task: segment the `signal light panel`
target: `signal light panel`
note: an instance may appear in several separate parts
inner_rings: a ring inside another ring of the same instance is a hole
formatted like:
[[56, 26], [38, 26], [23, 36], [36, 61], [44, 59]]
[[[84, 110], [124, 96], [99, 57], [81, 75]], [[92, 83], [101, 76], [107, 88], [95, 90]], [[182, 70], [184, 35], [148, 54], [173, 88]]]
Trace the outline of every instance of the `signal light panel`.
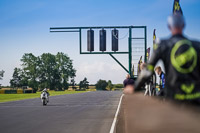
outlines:
[[118, 51], [118, 35], [119, 31], [115, 29], [113, 30], [112, 31], [112, 51], [116, 51], [114, 52]]
[[106, 51], [106, 30], [103, 29], [99, 31], [100, 37], [99, 36], [100, 40], [100, 51]]
[[[87, 31], [87, 51], [91, 51], [90, 52], [94, 51], [94, 30], [91, 29]], [[99, 31], [99, 50], [103, 52], [106, 51], [106, 30], [103, 29]], [[114, 52], [118, 51], [118, 43], [119, 31], [116, 29], [115, 29], [111, 31], [112, 46], [111, 48]]]
[[87, 51], [91, 51], [90, 52], [94, 51], [94, 31], [91, 29], [87, 31]]

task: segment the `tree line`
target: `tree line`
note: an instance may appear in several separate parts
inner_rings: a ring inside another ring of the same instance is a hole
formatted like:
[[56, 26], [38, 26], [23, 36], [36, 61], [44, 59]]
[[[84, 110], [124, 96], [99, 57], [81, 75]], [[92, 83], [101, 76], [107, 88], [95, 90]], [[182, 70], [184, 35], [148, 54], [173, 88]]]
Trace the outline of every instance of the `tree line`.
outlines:
[[12, 78], [10, 82], [11, 87], [18, 87], [27, 86], [31, 87], [35, 91], [36, 91], [40, 88], [41, 89], [48, 88], [51, 90], [56, 90], [68, 89], [69, 84], [74, 81], [74, 79], [76, 75], [76, 71], [74, 67], [73, 66], [72, 60], [65, 54], [61, 52], [59, 52], [55, 55], [48, 53], [44, 53], [40, 56], [36, 56], [31, 53], [26, 53], [22, 56], [21, 60], [22, 64], [21, 63], [21, 68], [14, 68], [14, 70]]
[[[65, 90], [69, 88], [69, 85], [71, 85], [73, 89], [77, 89], [76, 86], [78, 85], [80, 90], [90, 89], [89, 88], [89, 83], [86, 78], [85, 78], [77, 84], [75, 83], [76, 71], [74, 67], [73, 66], [73, 62], [68, 55], [65, 54], [61, 52], [59, 52], [55, 55], [48, 53], [44, 53], [40, 56], [36, 56], [31, 53], [25, 53], [22, 57], [20, 61], [21, 61], [21, 67], [19, 68], [14, 68], [14, 72], [13, 73], [12, 78], [10, 81], [10, 86], [14, 88], [20, 88], [24, 86], [28, 86], [34, 90], [34, 92], [35, 92], [40, 89], [41, 90], [45, 88], [49, 88], [51, 90]], [[95, 85], [97, 90], [111, 90], [114, 88], [123, 88], [123, 85], [119, 84], [115, 85], [112, 84], [111, 80], [108, 81], [100, 79]]]
[[98, 81], [97, 82], [95, 85], [97, 90], [110, 90], [110, 91], [115, 88], [121, 88], [119, 89], [123, 88], [123, 84], [112, 84], [112, 81], [111, 80], [105, 81], [107, 80], [101, 80], [101, 79]]
[[[105, 81], [107, 80], [100, 80], [102, 79], [98, 80], [96, 84], [93, 86], [95, 86], [97, 90], [110, 90], [110, 91], [115, 88], [121, 89], [122, 87], [123, 89], [123, 84], [112, 84], [112, 81], [111, 80]], [[87, 78], [84, 78], [82, 82], [81, 80], [79, 84], [78, 84], [81, 90], [82, 89], [88, 89], [89, 87], [89, 81], [88, 83]]]

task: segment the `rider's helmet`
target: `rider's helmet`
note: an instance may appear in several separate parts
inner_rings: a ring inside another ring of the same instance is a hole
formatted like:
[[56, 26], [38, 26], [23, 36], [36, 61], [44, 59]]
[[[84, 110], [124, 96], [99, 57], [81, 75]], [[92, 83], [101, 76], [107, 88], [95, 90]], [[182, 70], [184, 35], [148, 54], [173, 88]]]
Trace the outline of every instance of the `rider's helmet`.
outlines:
[[42, 91], [47, 92], [47, 89], [46, 88]]
[[171, 28], [179, 28], [183, 29], [185, 26], [185, 21], [184, 16], [180, 13], [174, 13], [174, 14], [168, 17], [168, 27]]

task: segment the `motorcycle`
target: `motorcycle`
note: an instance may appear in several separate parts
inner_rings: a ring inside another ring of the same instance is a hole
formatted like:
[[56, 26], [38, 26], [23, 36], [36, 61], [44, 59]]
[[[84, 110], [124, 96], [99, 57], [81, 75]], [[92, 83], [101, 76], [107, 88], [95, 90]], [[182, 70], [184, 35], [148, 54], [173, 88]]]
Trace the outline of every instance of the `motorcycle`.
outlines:
[[43, 106], [48, 105], [46, 104], [50, 101], [49, 100], [47, 92], [42, 92], [41, 95], [41, 100], [43, 104]]

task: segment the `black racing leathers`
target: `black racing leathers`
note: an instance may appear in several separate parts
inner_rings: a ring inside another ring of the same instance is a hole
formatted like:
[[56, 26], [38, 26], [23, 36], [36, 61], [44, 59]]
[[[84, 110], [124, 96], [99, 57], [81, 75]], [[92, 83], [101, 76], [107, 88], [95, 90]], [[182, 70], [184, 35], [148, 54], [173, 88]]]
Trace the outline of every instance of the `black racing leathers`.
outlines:
[[200, 43], [196, 41], [191, 41], [189, 40], [185, 37], [181, 35], [175, 35], [173, 36], [167, 40], [163, 40], [159, 42], [156, 46], [157, 46], [154, 50], [149, 62], [148, 61], [147, 67], [140, 75], [137, 80], [135, 84], [135, 90], [140, 89], [143, 85], [153, 73], [154, 69], [154, 67], [158, 61], [159, 60], [161, 59], [164, 63], [165, 70], [166, 74], [165, 80], [166, 80], [164, 91], [165, 95], [170, 98], [178, 100], [195, 101], [199, 101], [200, 97]]

